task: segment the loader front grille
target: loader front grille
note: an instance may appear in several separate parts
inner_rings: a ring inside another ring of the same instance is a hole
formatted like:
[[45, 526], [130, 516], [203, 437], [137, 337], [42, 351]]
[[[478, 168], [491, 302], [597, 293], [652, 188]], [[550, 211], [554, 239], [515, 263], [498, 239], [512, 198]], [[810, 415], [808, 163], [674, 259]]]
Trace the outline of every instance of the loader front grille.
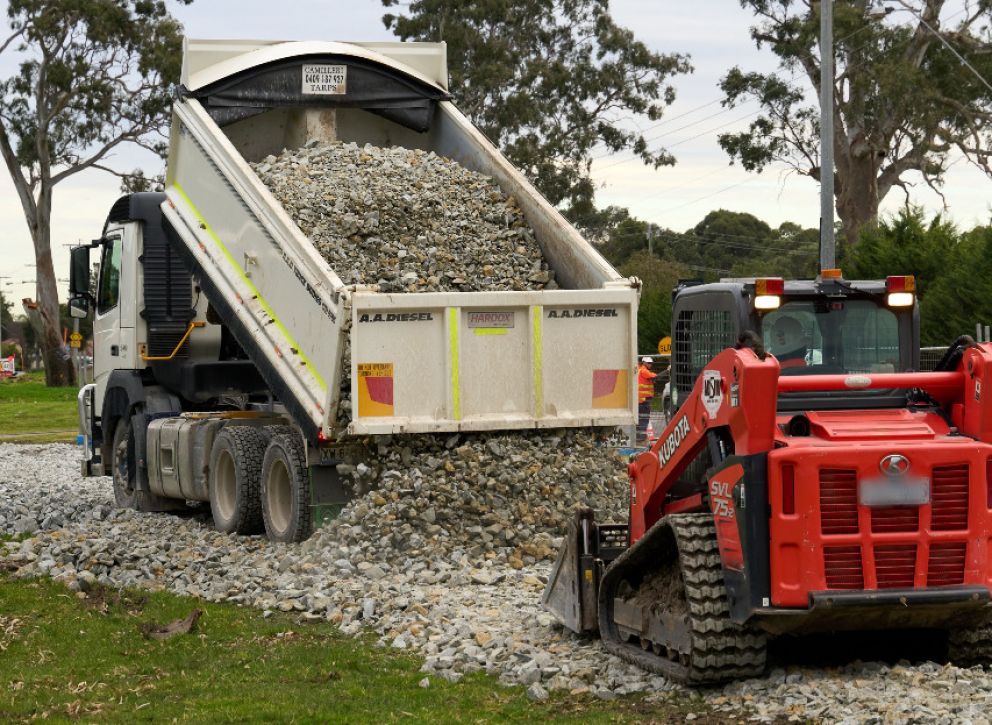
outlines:
[[931, 529], [935, 531], [947, 531], [967, 529], [968, 525], [969, 497], [969, 469], [967, 464], [949, 466], [935, 467], [932, 472], [931, 486], [932, 506], [932, 518]]
[[967, 546], [966, 542], [933, 543], [930, 547], [927, 574], [927, 586], [945, 586], [962, 584], [964, 580], [964, 574]]
[[918, 531], [919, 526], [919, 507], [893, 507], [891, 508], [876, 508], [871, 511], [871, 533], [912, 532]]
[[821, 469], [820, 474], [820, 496], [821, 530], [824, 535], [858, 534], [858, 500], [856, 471], [845, 469]]
[[859, 590], [864, 588], [863, 564], [862, 563], [861, 550], [859, 546], [849, 546], [831, 547], [824, 547], [824, 558], [827, 589], [844, 589]]
[[929, 507], [908, 506], [876, 507], [868, 509], [864, 528], [860, 523], [862, 514], [858, 499], [858, 479], [856, 469], [821, 468], [819, 478], [820, 529], [826, 540], [834, 543], [823, 547], [824, 580], [828, 589], [885, 589], [960, 585], [964, 583], [967, 541], [933, 541], [928, 532], [968, 531], [969, 518], [969, 467], [966, 463], [933, 467], [931, 471], [931, 503]]
[[914, 586], [917, 544], [889, 544], [887, 545], [878, 545], [874, 547], [875, 570], [878, 588], [910, 588]]

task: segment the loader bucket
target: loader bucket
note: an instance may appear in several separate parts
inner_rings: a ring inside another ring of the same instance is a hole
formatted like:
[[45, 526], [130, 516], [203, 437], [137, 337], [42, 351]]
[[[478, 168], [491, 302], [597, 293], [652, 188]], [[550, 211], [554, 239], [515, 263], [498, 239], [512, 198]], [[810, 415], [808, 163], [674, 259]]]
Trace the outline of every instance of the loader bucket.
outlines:
[[577, 511], [570, 522], [560, 551], [549, 577], [542, 599], [542, 605], [551, 612], [569, 629], [577, 633], [598, 632], [598, 612], [597, 608], [598, 574], [596, 562], [593, 555], [594, 515], [592, 509], [582, 509]]

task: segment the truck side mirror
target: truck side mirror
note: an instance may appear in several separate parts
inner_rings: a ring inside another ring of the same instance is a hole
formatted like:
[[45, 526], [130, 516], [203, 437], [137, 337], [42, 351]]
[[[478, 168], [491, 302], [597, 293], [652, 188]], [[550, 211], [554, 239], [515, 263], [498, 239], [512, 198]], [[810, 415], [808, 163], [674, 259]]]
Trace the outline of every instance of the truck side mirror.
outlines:
[[69, 312], [71, 317], [81, 319], [86, 318], [89, 312], [89, 297], [88, 294], [84, 296], [75, 296], [70, 298], [68, 302]]
[[[71, 297], [75, 298], [89, 295], [90, 279], [90, 268], [89, 259], [90, 245], [73, 247], [70, 251], [70, 274], [69, 289]], [[84, 313], [79, 317], [86, 317]]]

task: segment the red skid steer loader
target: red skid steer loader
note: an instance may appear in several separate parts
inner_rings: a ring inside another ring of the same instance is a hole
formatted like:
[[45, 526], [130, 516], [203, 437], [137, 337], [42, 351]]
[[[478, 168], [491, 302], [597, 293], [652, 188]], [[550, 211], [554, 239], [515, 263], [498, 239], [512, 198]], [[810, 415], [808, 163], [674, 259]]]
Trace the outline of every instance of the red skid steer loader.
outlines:
[[598, 523], [590, 510], [576, 513], [550, 578], [542, 601], [571, 631], [599, 634], [610, 653], [687, 684], [709, 684], [763, 673], [769, 637], [786, 633], [859, 629], [920, 628], [946, 631], [949, 659], [964, 666], [991, 660], [990, 598], [992, 543], [992, 347], [963, 336], [950, 346], [934, 372], [919, 372], [919, 320], [912, 277], [890, 277], [883, 281], [848, 281], [831, 269], [813, 281], [766, 279], [679, 285], [673, 304], [672, 412], [657, 441], [630, 462], [629, 521], [625, 524]]

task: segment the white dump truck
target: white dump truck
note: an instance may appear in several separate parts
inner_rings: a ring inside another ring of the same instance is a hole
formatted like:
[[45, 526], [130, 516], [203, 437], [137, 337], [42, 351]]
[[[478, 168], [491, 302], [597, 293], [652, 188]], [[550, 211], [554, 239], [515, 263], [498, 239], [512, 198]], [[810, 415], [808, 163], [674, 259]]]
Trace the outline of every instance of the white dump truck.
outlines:
[[[94, 313], [95, 382], [79, 393], [79, 418], [85, 441], [84, 475], [112, 475], [118, 503], [146, 510], [161, 510], [208, 500], [218, 529], [248, 533], [264, 529], [271, 540], [300, 540], [346, 497], [335, 471], [341, 449], [358, 436], [599, 426], [622, 427], [634, 424], [637, 280], [622, 278], [449, 101], [444, 44], [187, 40], [172, 122], [165, 192], [126, 195], [112, 206], [100, 239], [72, 251], [70, 308], [74, 317]], [[380, 293], [375, 286], [345, 285], [251, 168], [250, 163], [317, 140], [426, 149], [494, 179], [504, 193], [515, 197], [562, 289], [531, 292]], [[343, 374], [350, 380], [350, 415], [339, 416]], [[91, 248], [100, 254], [96, 295], [89, 290]]]

